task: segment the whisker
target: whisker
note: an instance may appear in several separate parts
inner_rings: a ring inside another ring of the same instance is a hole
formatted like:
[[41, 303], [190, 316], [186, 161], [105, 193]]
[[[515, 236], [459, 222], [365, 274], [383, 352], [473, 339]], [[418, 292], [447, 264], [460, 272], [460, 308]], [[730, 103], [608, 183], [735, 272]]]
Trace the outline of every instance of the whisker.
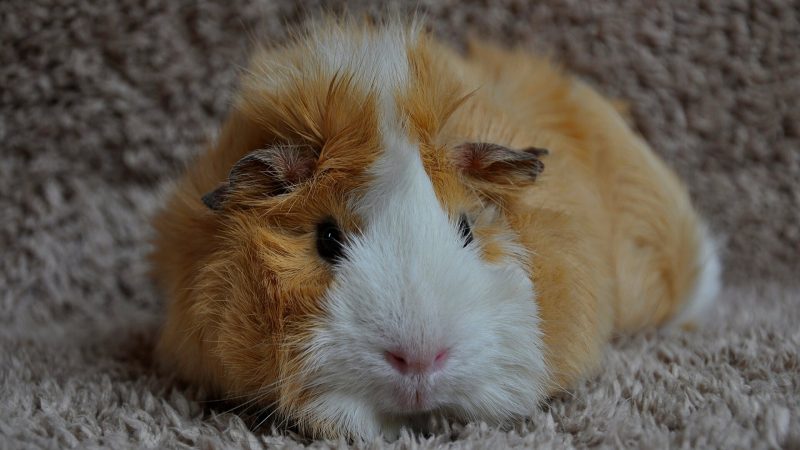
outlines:
[[272, 417], [278, 412], [278, 408], [274, 408], [274, 407], [277, 402], [274, 402], [274, 403], [266, 407], [262, 408], [262, 413], [268, 409], [271, 408], [274, 410], [271, 412], [253, 428], [254, 431], [261, 427], [264, 423]]

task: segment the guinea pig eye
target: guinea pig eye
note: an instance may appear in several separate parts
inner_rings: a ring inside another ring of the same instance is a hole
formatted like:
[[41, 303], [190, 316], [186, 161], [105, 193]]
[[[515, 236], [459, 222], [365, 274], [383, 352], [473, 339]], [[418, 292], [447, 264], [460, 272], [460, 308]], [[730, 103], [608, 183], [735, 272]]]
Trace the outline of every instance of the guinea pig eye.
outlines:
[[343, 243], [342, 234], [335, 222], [328, 220], [321, 223], [317, 226], [316, 247], [318, 252], [321, 257], [331, 263], [333, 263], [342, 258], [343, 250]]
[[464, 242], [463, 246], [465, 247], [473, 241], [473, 237], [471, 227], [468, 220], [466, 216], [462, 214], [459, 221], [459, 230], [461, 234], [462, 238]]

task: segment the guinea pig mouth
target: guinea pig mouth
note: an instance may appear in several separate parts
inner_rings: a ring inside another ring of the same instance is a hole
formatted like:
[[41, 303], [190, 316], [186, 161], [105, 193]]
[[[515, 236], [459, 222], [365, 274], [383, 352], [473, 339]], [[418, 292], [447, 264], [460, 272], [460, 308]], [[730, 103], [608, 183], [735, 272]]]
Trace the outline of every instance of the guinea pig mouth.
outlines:
[[394, 413], [407, 414], [421, 413], [432, 411], [440, 406], [437, 402], [433, 387], [428, 382], [420, 380], [419, 382], [409, 383], [402, 386], [396, 386], [392, 389], [393, 405], [396, 409]]

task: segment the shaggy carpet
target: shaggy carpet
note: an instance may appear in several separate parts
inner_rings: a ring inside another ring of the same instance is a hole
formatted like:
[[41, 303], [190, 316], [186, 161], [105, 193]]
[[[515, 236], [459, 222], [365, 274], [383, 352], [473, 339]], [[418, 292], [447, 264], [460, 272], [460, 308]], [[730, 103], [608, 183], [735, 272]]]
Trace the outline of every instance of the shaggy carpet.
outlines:
[[[226, 111], [237, 76], [254, 39], [281, 40], [287, 27], [320, 10], [378, 14], [381, 8], [368, 2], [314, 2], [298, 6], [290, 0], [197, 2], [158, 0], [3, 0], [0, 9], [0, 448], [237, 447], [345, 446], [344, 442], [309, 442], [282, 431], [251, 432], [238, 416], [210, 406], [199, 393], [154, 372], [151, 357], [163, 302], [147, 277], [148, 221], [170, 181], [215, 132]], [[693, 333], [651, 333], [618, 339], [607, 353], [603, 371], [567, 396], [552, 400], [523, 425], [500, 431], [480, 424], [446, 425], [434, 436], [404, 435], [398, 442], [364, 444], [374, 448], [603, 447], [800, 448], [800, 283], [800, 68], [800, 2], [772, 0], [690, 1], [447, 1], [421, 0], [391, 6], [402, 15], [416, 9], [426, 14], [432, 31], [459, 46], [469, 34], [548, 53], [606, 93], [628, 99], [636, 127], [689, 184], [695, 200], [725, 244], [726, 286], [707, 326]]]

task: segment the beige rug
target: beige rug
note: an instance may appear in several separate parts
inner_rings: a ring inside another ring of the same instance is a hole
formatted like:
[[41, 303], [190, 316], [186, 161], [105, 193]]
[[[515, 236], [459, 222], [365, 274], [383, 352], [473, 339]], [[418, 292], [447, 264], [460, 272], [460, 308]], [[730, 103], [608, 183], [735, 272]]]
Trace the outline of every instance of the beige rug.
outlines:
[[[158, 194], [217, 127], [225, 113], [239, 67], [253, 38], [282, 39], [287, 26], [320, 9], [343, 10], [339, 2], [308, 3], [300, 7], [290, 0], [195, 2], [160, 0], [2, 0], [0, 10], [0, 448], [143, 447], [254, 448], [301, 445], [290, 434], [251, 433], [237, 416], [212, 408], [192, 389], [153, 373], [151, 354], [162, 303], [145, 274], [149, 215], [159, 203]], [[555, 399], [524, 426], [502, 432], [476, 424], [448, 427], [434, 437], [405, 436], [392, 446], [403, 448], [482, 448], [508, 446], [549, 448], [594, 447], [800, 448], [800, 106], [800, 4], [796, 1], [516, 1], [421, 1], [393, 6], [401, 15], [417, 8], [427, 14], [433, 31], [457, 44], [470, 34], [546, 51], [605, 92], [629, 99], [636, 126], [691, 186], [691, 192], [717, 232], [726, 238], [727, 285], [709, 325], [696, 333], [667, 336], [652, 334], [619, 340], [608, 353], [604, 372], [564, 398]], [[366, 1], [346, 6], [352, 12], [379, 12]], [[313, 446], [337, 446], [345, 443], [317, 442]]]

